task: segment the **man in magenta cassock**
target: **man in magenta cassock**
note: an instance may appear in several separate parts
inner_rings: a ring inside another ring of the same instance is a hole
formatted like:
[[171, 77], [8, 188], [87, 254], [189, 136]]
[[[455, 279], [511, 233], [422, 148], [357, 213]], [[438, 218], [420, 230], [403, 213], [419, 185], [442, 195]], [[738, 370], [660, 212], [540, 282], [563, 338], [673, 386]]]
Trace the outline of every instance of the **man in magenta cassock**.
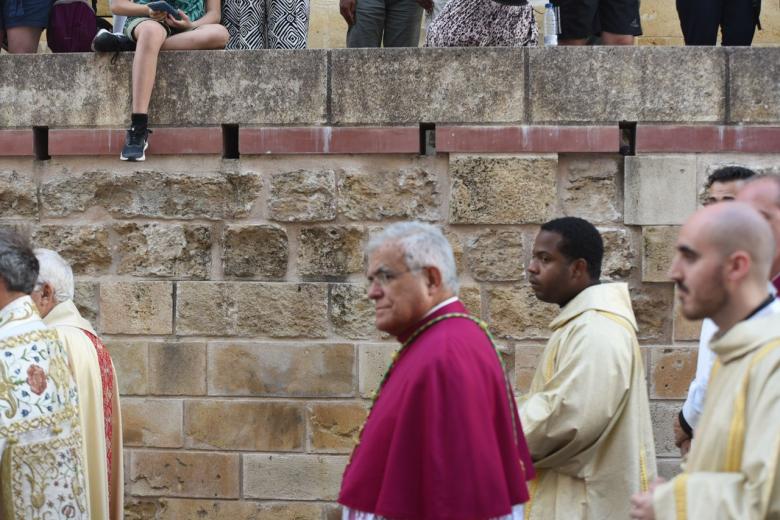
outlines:
[[396, 337], [401, 345], [376, 394], [371, 410], [343, 478], [339, 501], [344, 507], [344, 520], [522, 520], [523, 505], [528, 499], [527, 481], [534, 478], [534, 471], [526, 445], [513, 396], [498, 355], [483, 323], [471, 316], [457, 297], [458, 282], [452, 248], [437, 227], [414, 222], [393, 224], [368, 244], [368, 295], [375, 303], [377, 328]]

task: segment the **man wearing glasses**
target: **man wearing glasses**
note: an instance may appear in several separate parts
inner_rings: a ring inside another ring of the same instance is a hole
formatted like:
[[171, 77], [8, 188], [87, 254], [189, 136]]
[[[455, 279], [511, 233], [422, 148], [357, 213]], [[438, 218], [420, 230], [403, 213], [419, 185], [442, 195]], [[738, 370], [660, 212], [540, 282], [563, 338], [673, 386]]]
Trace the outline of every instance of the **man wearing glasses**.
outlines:
[[470, 314], [457, 298], [458, 282], [452, 249], [439, 229], [425, 223], [394, 223], [368, 244], [368, 297], [374, 301], [376, 328], [396, 337], [401, 345], [379, 387], [357, 445], [344, 474], [339, 500], [346, 520], [408, 519], [435, 520], [456, 518], [522, 520], [522, 504], [529, 499], [526, 482], [535, 477], [511, 390], [486, 326]]

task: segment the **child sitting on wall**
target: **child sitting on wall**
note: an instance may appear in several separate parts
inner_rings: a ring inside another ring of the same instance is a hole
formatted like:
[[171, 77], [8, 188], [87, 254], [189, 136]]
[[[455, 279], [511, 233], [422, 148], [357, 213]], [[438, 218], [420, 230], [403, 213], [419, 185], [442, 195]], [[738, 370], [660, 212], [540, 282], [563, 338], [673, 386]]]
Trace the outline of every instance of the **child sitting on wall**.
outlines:
[[[128, 130], [120, 160], [143, 161], [148, 143], [148, 137], [151, 132], [148, 128], [148, 109], [155, 80], [159, 50], [184, 50], [223, 49], [228, 41], [228, 31], [220, 24], [221, 8], [220, 0], [167, 0], [179, 12], [179, 21], [172, 15], [163, 11], [156, 11], [146, 5], [153, 0], [111, 0], [112, 14], [128, 17], [124, 27], [124, 35], [136, 43], [132, 74], [132, 105], [131, 126]], [[112, 49], [111, 41], [103, 41], [101, 45], [92, 47], [108, 50], [120, 50], [120, 35], [104, 32], [95, 38], [116, 39], [116, 49]]]

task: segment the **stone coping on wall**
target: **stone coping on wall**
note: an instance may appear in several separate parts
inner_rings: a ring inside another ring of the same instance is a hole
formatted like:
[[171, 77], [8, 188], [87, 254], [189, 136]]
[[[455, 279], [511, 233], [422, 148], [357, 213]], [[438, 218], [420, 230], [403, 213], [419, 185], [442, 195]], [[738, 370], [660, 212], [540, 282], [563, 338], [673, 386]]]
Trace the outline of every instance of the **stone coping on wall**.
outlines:
[[[217, 126], [221, 125], [309, 127], [392, 126], [416, 125], [422, 122], [441, 124], [531, 124], [612, 125], [622, 120], [663, 124], [743, 124], [770, 125], [780, 123], [780, 48], [626, 47], [558, 48], [353, 49], [286, 51], [197, 51], [161, 53], [150, 112], [153, 125], [162, 127]], [[88, 53], [82, 54], [0, 55], [0, 128], [27, 128], [36, 125], [54, 128], [121, 128], [127, 126], [130, 110], [132, 53], [116, 55]]]
[[[445, 153], [618, 153], [621, 146], [621, 130], [618, 126], [512, 125], [493, 126], [445, 125], [435, 127], [434, 151]], [[419, 126], [388, 127], [247, 127], [238, 129], [238, 154], [254, 155], [341, 154], [415, 154], [421, 152], [421, 130]], [[780, 153], [780, 126], [666, 125], [638, 125], [636, 129], [634, 153], [702, 153], [725, 152], [748, 153]], [[125, 129], [49, 129], [45, 156], [90, 156], [115, 155], [122, 149]], [[197, 155], [224, 154], [224, 137], [222, 127], [154, 128], [149, 151], [153, 155]], [[23, 130], [0, 130], [0, 157], [36, 157], [33, 129]]]

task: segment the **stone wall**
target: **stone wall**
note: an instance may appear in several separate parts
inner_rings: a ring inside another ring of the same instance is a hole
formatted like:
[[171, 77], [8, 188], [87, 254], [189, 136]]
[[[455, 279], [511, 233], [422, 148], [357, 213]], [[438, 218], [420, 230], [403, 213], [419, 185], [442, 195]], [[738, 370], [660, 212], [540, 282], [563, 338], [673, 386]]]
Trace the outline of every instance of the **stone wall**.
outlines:
[[[476, 50], [451, 51], [238, 53], [169, 53], [163, 59], [154, 114], [167, 128], [157, 128], [146, 163], [118, 162], [130, 82], [120, 65], [92, 55], [0, 57], [0, 150], [0, 223], [28, 234], [37, 244], [60, 250], [77, 271], [77, 303], [106, 340], [117, 367], [123, 408], [128, 518], [339, 519], [334, 502], [344, 464], [395, 343], [372, 328], [372, 304], [365, 298], [363, 247], [371, 235], [390, 222], [415, 218], [441, 225], [454, 247], [467, 307], [487, 321], [500, 344], [510, 379], [519, 393], [528, 387], [556, 308], [535, 301], [523, 274], [540, 223], [560, 215], [577, 215], [595, 222], [606, 240], [605, 279], [629, 282], [647, 370], [660, 471], [668, 477], [678, 469], [670, 426], [694, 372], [698, 324], [685, 321], [675, 310], [673, 286], [665, 276], [678, 226], [699, 204], [706, 175], [720, 165], [737, 163], [780, 174], [780, 115], [776, 82], [780, 53], [773, 49], [626, 49]], [[221, 123], [239, 123], [240, 159], [222, 159]], [[35, 159], [32, 125], [49, 125], [48, 161]], [[434, 153], [420, 156], [418, 122], [436, 123]], [[617, 154], [626, 139], [616, 122], [636, 120], [635, 156]], [[74, 70], [92, 83], [66, 90], [61, 80]], [[22, 78], [48, 71], [49, 82], [34, 90]], [[90, 111], [90, 107], [113, 102], [110, 110]]]

